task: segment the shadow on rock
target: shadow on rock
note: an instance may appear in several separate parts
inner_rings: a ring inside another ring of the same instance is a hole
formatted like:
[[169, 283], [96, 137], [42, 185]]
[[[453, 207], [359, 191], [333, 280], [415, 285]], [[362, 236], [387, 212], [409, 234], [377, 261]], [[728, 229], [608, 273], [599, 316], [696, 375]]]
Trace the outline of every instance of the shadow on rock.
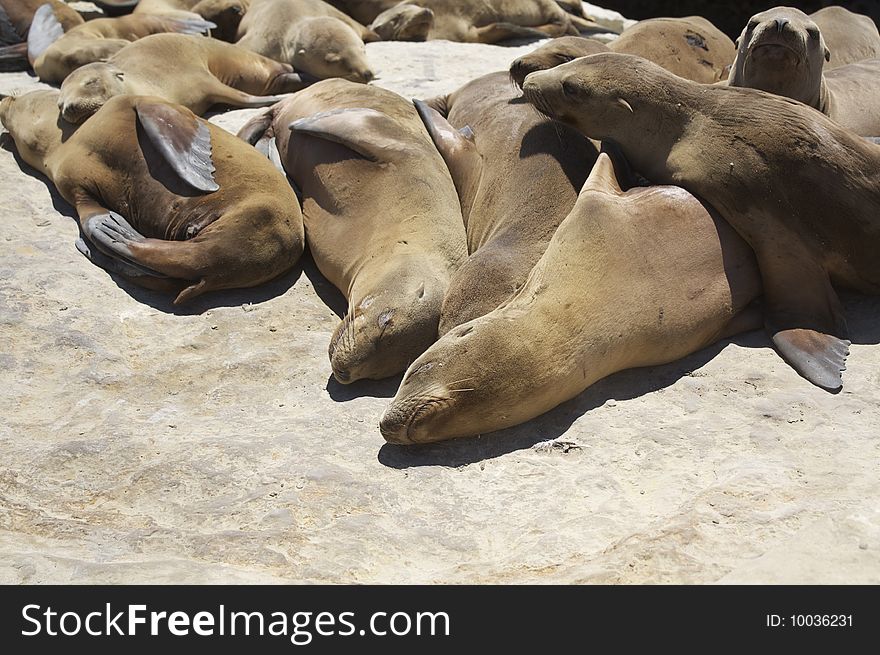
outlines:
[[328, 380], [326, 388], [331, 398], [337, 402], [347, 402], [356, 398], [366, 397], [381, 398], [391, 398], [396, 394], [403, 376], [402, 372], [401, 374], [381, 380], [359, 380], [346, 385], [341, 384], [331, 375]]

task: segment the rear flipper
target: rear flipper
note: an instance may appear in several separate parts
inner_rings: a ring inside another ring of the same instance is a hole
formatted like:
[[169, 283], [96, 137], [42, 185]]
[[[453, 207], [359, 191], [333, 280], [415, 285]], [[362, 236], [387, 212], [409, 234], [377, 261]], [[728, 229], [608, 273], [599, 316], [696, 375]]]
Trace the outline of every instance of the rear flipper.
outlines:
[[155, 277], [158, 279], [167, 279], [167, 277], [161, 274], [141, 266], [108, 256], [96, 248], [92, 248], [84, 239], [78, 238], [75, 243], [76, 249], [94, 264], [108, 272], [130, 278]]
[[510, 39], [531, 38], [545, 38], [549, 36], [559, 36], [567, 34], [578, 34], [577, 29], [570, 29], [571, 25], [554, 24], [532, 27], [526, 27], [510, 23], [500, 22], [474, 28], [476, 33], [476, 42], [491, 44]]
[[108, 270], [129, 276], [139, 276], [168, 277], [161, 273], [137, 263], [136, 258], [131, 249], [132, 244], [145, 242], [146, 238], [138, 232], [120, 215], [108, 210], [104, 213], [95, 214], [81, 220], [81, 228], [84, 236], [104, 254], [104, 259], [97, 256], [101, 253], [85, 252], [77, 241], [77, 248], [98, 265]]
[[267, 94], [285, 94], [297, 92], [318, 81], [320, 79], [303, 72], [285, 73], [278, 76], [273, 80], [267, 90]]
[[618, 31], [594, 21], [572, 15], [570, 15], [569, 18], [576, 29], [581, 33], [618, 33]]
[[24, 71], [30, 69], [30, 64], [27, 54], [27, 43], [21, 43], [4, 47], [0, 47], [0, 72], [11, 72]]
[[772, 340], [782, 356], [799, 374], [817, 386], [830, 391], [838, 391], [842, 386], [841, 372], [846, 370], [845, 362], [849, 352], [850, 341], [807, 329], [789, 329], [773, 333]]

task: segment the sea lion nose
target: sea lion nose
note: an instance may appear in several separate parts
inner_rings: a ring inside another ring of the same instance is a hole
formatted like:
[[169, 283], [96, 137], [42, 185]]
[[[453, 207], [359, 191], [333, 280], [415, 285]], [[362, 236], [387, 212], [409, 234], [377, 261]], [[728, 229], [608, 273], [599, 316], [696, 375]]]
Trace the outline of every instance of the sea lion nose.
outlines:
[[777, 19], [775, 20], [777, 31], [778, 33], [782, 33], [787, 25], [789, 24], [789, 20], [783, 18], [781, 19]]

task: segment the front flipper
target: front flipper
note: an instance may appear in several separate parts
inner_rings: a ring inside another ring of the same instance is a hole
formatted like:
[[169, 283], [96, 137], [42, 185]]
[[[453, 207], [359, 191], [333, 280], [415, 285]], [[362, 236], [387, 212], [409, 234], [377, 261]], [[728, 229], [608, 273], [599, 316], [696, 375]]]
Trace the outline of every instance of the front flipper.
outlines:
[[202, 192], [213, 192], [220, 188], [213, 176], [215, 169], [212, 159], [211, 134], [207, 125], [188, 110], [161, 103], [143, 101], [137, 103], [136, 108], [139, 121], [154, 147], [178, 176], [191, 187]]
[[389, 154], [410, 150], [409, 144], [399, 138], [402, 132], [398, 123], [386, 114], [370, 108], [345, 108], [320, 113], [294, 121], [288, 126], [292, 132], [306, 134], [338, 143], [371, 161], [387, 161]]
[[766, 299], [765, 326], [780, 354], [798, 373], [817, 386], [834, 392], [842, 386], [841, 373], [844, 369], [850, 343], [843, 338], [846, 334], [846, 324], [841, 304], [831, 285], [828, 274], [801, 244], [797, 236], [776, 243], [771, 255], [758, 258]]
[[55, 15], [52, 7], [49, 3], [40, 6], [34, 14], [28, 34], [28, 58], [32, 66], [36, 62], [37, 58], [56, 41], [64, 35], [64, 28]]

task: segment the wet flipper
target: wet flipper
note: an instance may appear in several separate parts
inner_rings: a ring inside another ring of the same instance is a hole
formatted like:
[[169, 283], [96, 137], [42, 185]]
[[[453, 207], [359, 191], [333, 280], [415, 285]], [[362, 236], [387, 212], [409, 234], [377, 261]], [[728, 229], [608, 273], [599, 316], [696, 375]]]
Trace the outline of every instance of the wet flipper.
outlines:
[[111, 273], [133, 278], [142, 277], [168, 278], [166, 276], [139, 265], [108, 256], [96, 248], [92, 248], [84, 239], [78, 238], [75, 243], [77, 250], [97, 266]]
[[191, 112], [170, 105], [144, 101], [137, 104], [136, 109], [139, 121], [152, 144], [178, 176], [191, 187], [202, 192], [213, 192], [220, 188], [213, 176], [215, 169], [212, 158], [210, 129]]
[[294, 121], [288, 126], [292, 132], [310, 135], [340, 144], [369, 160], [378, 162], [387, 160], [387, 153], [404, 151], [412, 149], [407, 143], [399, 139], [400, 132], [399, 125], [385, 113], [369, 108], [348, 108], [323, 112]]
[[55, 15], [52, 6], [47, 3], [39, 7], [35, 13], [28, 33], [27, 50], [29, 60], [32, 66], [40, 56], [56, 41], [64, 35], [64, 28]]
[[841, 373], [846, 369], [845, 362], [849, 352], [850, 341], [807, 329], [790, 329], [777, 332], [772, 337], [772, 341], [784, 359], [802, 376], [817, 386], [830, 391], [836, 391], [842, 387]]

